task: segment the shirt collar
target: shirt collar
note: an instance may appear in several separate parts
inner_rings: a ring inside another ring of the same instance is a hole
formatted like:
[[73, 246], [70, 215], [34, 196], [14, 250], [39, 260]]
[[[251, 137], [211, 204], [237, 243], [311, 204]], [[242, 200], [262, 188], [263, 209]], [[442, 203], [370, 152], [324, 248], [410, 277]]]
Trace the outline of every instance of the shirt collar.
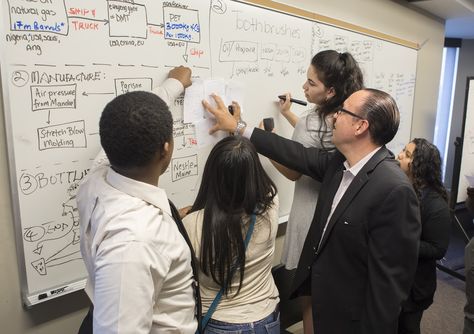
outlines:
[[138, 198], [160, 209], [171, 216], [171, 211], [167, 196], [165, 191], [158, 187], [126, 177], [116, 172], [111, 168], [109, 167], [107, 171], [106, 179], [109, 184], [116, 189], [133, 197]]
[[352, 175], [356, 176], [358, 173], [372, 157], [381, 147], [378, 147], [372, 151], [365, 156], [354, 165], [355, 166], [350, 167], [348, 162], [346, 159], [343, 164], [347, 172], [348, 170]]

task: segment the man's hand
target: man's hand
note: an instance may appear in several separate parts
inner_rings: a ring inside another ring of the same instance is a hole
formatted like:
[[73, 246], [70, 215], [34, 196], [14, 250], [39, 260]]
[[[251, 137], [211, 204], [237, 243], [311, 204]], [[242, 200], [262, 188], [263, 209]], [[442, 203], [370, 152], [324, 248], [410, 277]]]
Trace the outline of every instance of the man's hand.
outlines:
[[209, 130], [210, 134], [212, 134], [219, 130], [230, 132], [234, 132], [237, 126], [237, 121], [234, 117], [240, 117], [240, 106], [237, 102], [233, 101], [232, 105], [234, 112], [234, 116], [231, 115], [227, 107], [219, 96], [213, 94], [212, 96], [216, 103], [217, 107], [212, 106], [205, 100], [202, 101], [204, 108], [209, 112], [215, 116], [216, 124]]
[[191, 70], [189, 67], [179, 66], [180, 67], [176, 67], [169, 71], [168, 78], [173, 78], [181, 82], [184, 87], [185, 88], [186, 88], [192, 85], [191, 78]]

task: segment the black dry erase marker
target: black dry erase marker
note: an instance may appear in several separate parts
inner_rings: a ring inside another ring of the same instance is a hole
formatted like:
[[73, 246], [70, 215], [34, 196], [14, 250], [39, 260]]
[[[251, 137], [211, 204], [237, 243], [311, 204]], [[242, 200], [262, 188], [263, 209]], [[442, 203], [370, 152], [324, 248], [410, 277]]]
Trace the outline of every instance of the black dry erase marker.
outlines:
[[273, 130], [274, 126], [274, 121], [273, 117], [269, 117], [271, 118], [264, 118], [263, 120], [264, 130], [267, 131], [271, 132]]
[[234, 114], [233, 106], [231, 105], [228, 106], [228, 111], [229, 111], [231, 115], [235, 115]]
[[[307, 102], [300, 100], [292, 98], [290, 98], [290, 101], [293, 103], [299, 104], [305, 106], [307, 105]], [[279, 95], [278, 98], [284, 100], [284, 101], [286, 100], [286, 96], [284, 95]]]

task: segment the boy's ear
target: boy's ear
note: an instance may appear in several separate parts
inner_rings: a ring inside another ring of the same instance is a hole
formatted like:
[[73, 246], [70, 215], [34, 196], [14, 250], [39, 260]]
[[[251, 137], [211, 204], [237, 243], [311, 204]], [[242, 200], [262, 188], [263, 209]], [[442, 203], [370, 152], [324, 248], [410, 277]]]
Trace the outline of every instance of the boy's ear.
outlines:
[[172, 149], [173, 149], [171, 144], [169, 142], [165, 142], [165, 144], [164, 144], [161, 156], [164, 157], [170, 155], [172, 153]]

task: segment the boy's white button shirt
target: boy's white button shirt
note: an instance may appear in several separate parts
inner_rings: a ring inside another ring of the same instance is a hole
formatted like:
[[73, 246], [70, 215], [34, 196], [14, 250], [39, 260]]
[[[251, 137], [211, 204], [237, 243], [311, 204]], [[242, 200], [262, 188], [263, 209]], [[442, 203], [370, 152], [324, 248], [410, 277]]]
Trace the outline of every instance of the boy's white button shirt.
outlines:
[[[167, 196], [163, 189], [122, 176], [111, 169], [103, 153], [95, 162], [88, 176], [81, 185], [77, 195], [78, 206], [81, 224], [81, 251], [89, 276], [86, 288], [87, 293], [94, 304], [94, 333], [195, 333], [197, 324], [194, 314], [195, 306], [190, 250], [172, 218]], [[156, 93], [168, 103], [182, 91], [182, 85], [176, 80], [168, 78]]]

